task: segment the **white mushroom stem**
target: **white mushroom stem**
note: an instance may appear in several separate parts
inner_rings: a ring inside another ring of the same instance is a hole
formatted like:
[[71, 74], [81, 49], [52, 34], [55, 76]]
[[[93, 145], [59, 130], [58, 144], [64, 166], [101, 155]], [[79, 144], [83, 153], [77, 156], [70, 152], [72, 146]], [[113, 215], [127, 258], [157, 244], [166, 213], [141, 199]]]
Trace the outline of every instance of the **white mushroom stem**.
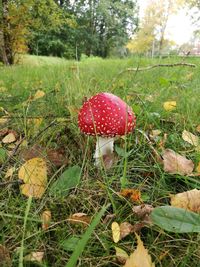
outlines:
[[100, 166], [102, 161], [102, 156], [110, 154], [112, 154], [114, 149], [114, 138], [109, 138], [97, 137], [96, 148], [96, 150], [94, 156], [95, 160], [95, 164], [96, 166]]

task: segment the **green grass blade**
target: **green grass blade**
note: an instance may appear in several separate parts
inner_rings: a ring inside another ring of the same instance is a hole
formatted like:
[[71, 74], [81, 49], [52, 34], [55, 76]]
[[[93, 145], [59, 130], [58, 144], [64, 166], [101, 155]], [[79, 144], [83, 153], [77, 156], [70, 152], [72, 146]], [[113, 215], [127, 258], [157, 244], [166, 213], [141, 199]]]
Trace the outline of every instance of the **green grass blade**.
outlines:
[[93, 232], [95, 228], [99, 223], [101, 219], [101, 218], [107, 209], [110, 205], [104, 206], [102, 208], [97, 215], [96, 215], [91, 224], [83, 235], [80, 241], [79, 241], [75, 250], [71, 256], [68, 262], [65, 267], [72, 267], [76, 266], [76, 263], [79, 257], [82, 253], [87, 243]]
[[20, 250], [19, 255], [19, 265], [17, 266], [22, 267], [23, 267], [23, 259], [24, 243], [25, 235], [27, 222], [28, 220], [28, 216], [30, 209], [32, 201], [32, 197], [30, 196], [28, 199], [26, 208], [25, 213], [24, 219], [23, 230], [23, 234], [21, 242]]

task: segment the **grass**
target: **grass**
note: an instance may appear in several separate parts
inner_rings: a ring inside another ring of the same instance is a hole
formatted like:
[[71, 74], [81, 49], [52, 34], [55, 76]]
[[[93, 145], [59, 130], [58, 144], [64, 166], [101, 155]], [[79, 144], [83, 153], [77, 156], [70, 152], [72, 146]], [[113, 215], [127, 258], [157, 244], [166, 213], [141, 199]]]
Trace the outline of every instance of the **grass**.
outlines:
[[[89, 59], [79, 63], [52, 58], [32, 57], [26, 57], [22, 65], [10, 67], [0, 67], [0, 106], [9, 113], [10, 119], [6, 124], [0, 127], [14, 130], [27, 141], [29, 147], [37, 144], [47, 149], [64, 148], [69, 166], [77, 165], [82, 167], [81, 184], [66, 197], [62, 198], [51, 197], [48, 187], [42, 200], [33, 200], [28, 215], [24, 220], [24, 216], [27, 206], [27, 198], [20, 194], [19, 185], [5, 185], [0, 192], [1, 217], [0, 230], [0, 243], [9, 249], [12, 259], [12, 266], [19, 266], [19, 253], [26, 255], [34, 251], [45, 251], [43, 264], [30, 263], [24, 262], [24, 266], [52, 266], [61, 267], [66, 265], [73, 251], [73, 242], [79, 240], [85, 232], [85, 227], [80, 225], [72, 225], [66, 220], [72, 213], [83, 212], [93, 217], [100, 211], [103, 205], [111, 204], [106, 214], [115, 213], [115, 221], [120, 222], [128, 221], [133, 224], [138, 221], [131, 209], [133, 203], [120, 198], [117, 194], [121, 186], [120, 179], [125, 176], [128, 181], [128, 187], [139, 189], [145, 202], [156, 206], [169, 204], [169, 193], [175, 193], [200, 187], [198, 177], [185, 177], [178, 175], [167, 174], [157, 162], [147, 141], [141, 133], [141, 130], [149, 133], [151, 129], [158, 129], [167, 134], [166, 148], [170, 148], [177, 152], [185, 155], [196, 164], [200, 161], [200, 154], [182, 140], [181, 133], [185, 129], [197, 134], [194, 129], [200, 122], [200, 107], [199, 103], [200, 95], [200, 58], [189, 58], [185, 61], [198, 65], [195, 69], [187, 67], [158, 68], [143, 72], [118, 74], [127, 67], [145, 66], [160, 63], [168, 63], [181, 62], [182, 58], [160, 59], [132, 58], [126, 59]], [[134, 133], [126, 138], [117, 140], [115, 144], [118, 154], [117, 163], [109, 170], [97, 170], [93, 163], [93, 156], [95, 144], [94, 138], [87, 138], [79, 132], [77, 124], [77, 110], [82, 104], [84, 97], [89, 97], [101, 91], [111, 92], [119, 96], [132, 106], [137, 116], [137, 127]], [[199, 234], [174, 234], [163, 231], [156, 227], [142, 228], [141, 237], [153, 258], [157, 266], [167, 267], [178, 266], [182, 267], [193, 266], [200, 266], [199, 241]], [[95, 266], [121, 266], [115, 259], [115, 245], [112, 240], [111, 227], [111, 221], [105, 224], [101, 222], [96, 228], [78, 261], [78, 266], [84, 267]], [[17, 154], [13, 157], [0, 175], [2, 181], [6, 181], [5, 175], [8, 168], [14, 166], [16, 170], [11, 179], [18, 179], [17, 170], [23, 163], [20, 146]], [[46, 231], [42, 231], [39, 221], [42, 211], [48, 209], [52, 212], [52, 226]], [[135, 237], [131, 234], [116, 245], [130, 253], [135, 248]], [[61, 174], [68, 167], [63, 166], [59, 168], [52, 166], [49, 176], [50, 186]], [[168, 112], [163, 109], [163, 101], [177, 100], [177, 111]], [[28, 105], [24, 103], [29, 97], [34, 95], [37, 90], [42, 90], [46, 93], [45, 97], [32, 102]], [[30, 118], [42, 118], [39, 129], [33, 127], [33, 122]], [[62, 241], [70, 240], [71, 248], [62, 247]], [[13, 146], [2, 144], [3, 148], [8, 151], [13, 151]], [[18, 249], [23, 241], [23, 251]], [[4, 116], [4, 111], [0, 111], [0, 115]], [[26, 232], [23, 225], [26, 220]], [[56, 118], [66, 118], [64, 121]]]

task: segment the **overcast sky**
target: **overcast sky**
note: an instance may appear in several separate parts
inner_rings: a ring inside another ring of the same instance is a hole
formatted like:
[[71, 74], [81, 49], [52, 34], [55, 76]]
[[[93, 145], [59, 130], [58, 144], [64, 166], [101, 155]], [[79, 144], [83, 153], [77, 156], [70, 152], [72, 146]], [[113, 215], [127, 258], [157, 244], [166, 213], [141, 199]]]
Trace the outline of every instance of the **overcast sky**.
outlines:
[[[166, 37], [170, 39], [175, 41], [179, 45], [187, 42], [190, 40], [196, 27], [193, 24], [192, 26], [191, 16], [189, 15], [187, 10], [182, 9], [175, 15], [171, 17], [168, 23], [166, 33]], [[142, 17], [144, 13], [145, 8], [148, 2], [148, 0], [138, 0], [139, 5], [140, 9], [140, 17]], [[191, 10], [190, 13], [192, 12]], [[161, 1], [163, 0], [159, 0]]]

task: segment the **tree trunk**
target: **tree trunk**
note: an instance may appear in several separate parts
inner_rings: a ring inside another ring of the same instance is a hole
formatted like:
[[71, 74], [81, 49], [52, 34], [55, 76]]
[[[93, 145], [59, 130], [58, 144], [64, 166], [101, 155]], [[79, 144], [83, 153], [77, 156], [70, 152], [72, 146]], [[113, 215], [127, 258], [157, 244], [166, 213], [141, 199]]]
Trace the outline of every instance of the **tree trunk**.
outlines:
[[0, 27], [1, 25], [0, 34], [0, 56], [2, 60], [5, 65], [12, 65], [14, 62], [14, 57], [12, 49], [12, 44], [11, 37], [9, 32], [10, 28], [10, 25], [8, 17], [8, 0], [0, 0], [2, 1], [1, 6], [1, 16]]

